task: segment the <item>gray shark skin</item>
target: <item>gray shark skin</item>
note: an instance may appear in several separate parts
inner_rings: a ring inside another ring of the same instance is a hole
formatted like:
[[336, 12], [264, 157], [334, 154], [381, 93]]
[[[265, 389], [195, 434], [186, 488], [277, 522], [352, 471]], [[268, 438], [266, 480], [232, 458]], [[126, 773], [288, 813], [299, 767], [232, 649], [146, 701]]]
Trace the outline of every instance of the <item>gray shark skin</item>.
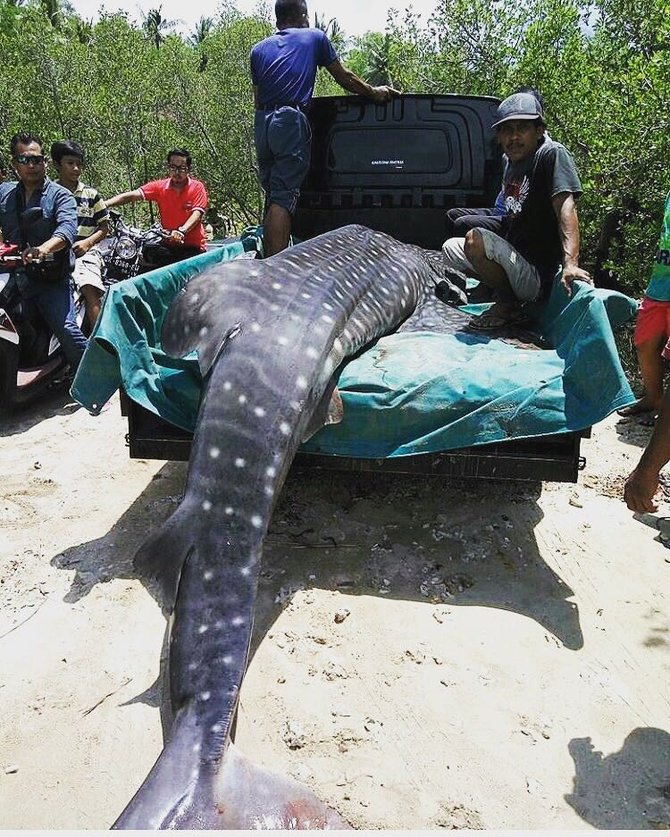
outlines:
[[254, 768], [232, 747], [230, 735], [249, 651], [263, 542], [274, 506], [299, 444], [314, 429], [312, 420], [332, 391], [333, 374], [345, 359], [408, 319], [435, 279], [419, 250], [361, 226], [348, 226], [313, 239], [263, 261], [245, 260], [223, 264], [193, 279], [172, 304], [163, 329], [163, 348], [178, 357], [196, 348], [206, 387], [194, 436], [184, 498], [177, 511], [136, 555], [137, 570], [161, 581], [167, 601], [174, 602], [169, 647], [170, 692], [175, 717], [171, 735], [150, 774], [113, 827], [136, 829], [179, 828], [343, 828], [348, 826], [304, 787]]

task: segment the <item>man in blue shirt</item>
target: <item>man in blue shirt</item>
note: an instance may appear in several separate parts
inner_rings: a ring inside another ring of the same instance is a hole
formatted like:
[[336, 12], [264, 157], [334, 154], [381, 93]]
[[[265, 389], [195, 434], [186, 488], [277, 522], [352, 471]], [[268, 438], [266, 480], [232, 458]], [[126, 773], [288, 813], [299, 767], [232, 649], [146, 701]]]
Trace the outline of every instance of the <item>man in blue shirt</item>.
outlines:
[[311, 132], [305, 112], [311, 101], [318, 67], [324, 67], [345, 90], [369, 98], [378, 103], [386, 102], [400, 93], [389, 86], [373, 87], [342, 65], [330, 41], [323, 31], [309, 28], [306, 0], [275, 0], [276, 32], [253, 47], [250, 58], [255, 110], [255, 140], [260, 179], [266, 198], [266, 209], [264, 223], [264, 249], [266, 257], [284, 250], [289, 242], [292, 215], [295, 210], [300, 188], [309, 168]]
[[[23, 267], [17, 275], [17, 283], [27, 309], [36, 308], [61, 344], [72, 372], [76, 370], [87, 344], [86, 339], [76, 323], [70, 281], [74, 260], [72, 248], [77, 232], [77, 213], [75, 199], [69, 191], [46, 177], [46, 159], [41, 138], [30, 133], [17, 133], [10, 141], [12, 164], [19, 181], [0, 184], [0, 229], [4, 243], [19, 245], [22, 251]], [[33, 208], [40, 210], [36, 219], [26, 224], [24, 212]], [[44, 261], [44, 257], [52, 255], [54, 261]]]

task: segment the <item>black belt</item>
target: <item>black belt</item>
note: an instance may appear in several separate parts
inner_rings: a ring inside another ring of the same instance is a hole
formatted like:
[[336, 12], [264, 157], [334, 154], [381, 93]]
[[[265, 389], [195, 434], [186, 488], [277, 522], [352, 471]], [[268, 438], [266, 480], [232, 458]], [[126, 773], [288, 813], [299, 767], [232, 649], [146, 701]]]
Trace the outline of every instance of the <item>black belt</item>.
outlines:
[[269, 104], [261, 106], [257, 109], [264, 112], [269, 112], [274, 111], [282, 107], [288, 107], [306, 112], [310, 106], [305, 104], [296, 102], [282, 102], [280, 103]]

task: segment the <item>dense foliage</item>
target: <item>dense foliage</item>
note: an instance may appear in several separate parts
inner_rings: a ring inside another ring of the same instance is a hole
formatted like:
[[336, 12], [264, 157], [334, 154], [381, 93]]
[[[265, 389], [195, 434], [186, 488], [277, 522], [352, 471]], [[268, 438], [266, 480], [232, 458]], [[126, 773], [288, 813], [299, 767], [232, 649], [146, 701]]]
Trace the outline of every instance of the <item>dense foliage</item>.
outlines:
[[[609, 255], [627, 287], [637, 294], [645, 285], [658, 235], [664, 195], [670, 188], [670, 60], [670, 17], [665, 0], [438, 0], [432, 18], [422, 25], [414, 13], [390, 13], [385, 31], [348, 41], [335, 20], [317, 22], [332, 33], [348, 66], [374, 83], [389, 82], [407, 92], [453, 92], [505, 96], [521, 84], [536, 86], [544, 95], [550, 133], [574, 152], [585, 189], [580, 211], [585, 261], [592, 262], [601, 225], [608, 210], [618, 210], [625, 234]], [[197, 175], [207, 183], [215, 213], [214, 226], [219, 235], [230, 224], [236, 229], [259, 220], [262, 202], [257, 184], [252, 142], [252, 114], [248, 56], [251, 46], [272, 29], [268, 15], [244, 16], [225, 3], [214, 18], [203, 18], [188, 38], [178, 37], [157, 8], [148, 11], [139, 25], [123, 14], [105, 14], [95, 23], [85, 21], [54, 0], [0, 0], [0, 47], [4, 60], [0, 83], [0, 148], [7, 149], [9, 137], [20, 128], [39, 132], [49, 142], [65, 136], [80, 141], [88, 151], [88, 179], [108, 195], [131, 188], [164, 172], [164, 155], [169, 146], [184, 145], [192, 150]], [[322, 72], [317, 91], [330, 94], [339, 90], [328, 75]]]

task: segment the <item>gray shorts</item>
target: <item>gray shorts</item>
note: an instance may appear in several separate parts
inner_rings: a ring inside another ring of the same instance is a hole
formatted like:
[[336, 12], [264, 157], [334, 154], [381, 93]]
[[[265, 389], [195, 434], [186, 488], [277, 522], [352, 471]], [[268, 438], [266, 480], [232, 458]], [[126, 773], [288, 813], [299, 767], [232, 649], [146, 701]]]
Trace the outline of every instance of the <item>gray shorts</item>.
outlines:
[[311, 146], [311, 129], [306, 115], [295, 107], [283, 106], [271, 111], [255, 111], [255, 142], [261, 185], [265, 193], [267, 205], [274, 204], [281, 206], [291, 213], [295, 211], [300, 188], [309, 170]]
[[[477, 227], [477, 231], [482, 237], [486, 257], [500, 265], [505, 272], [515, 296], [522, 302], [531, 302], [537, 300], [540, 294], [541, 286], [540, 274], [537, 269], [520, 255], [518, 251], [503, 238], [489, 230]], [[465, 255], [464, 248], [465, 238], [450, 238], [443, 245], [443, 253], [447, 262], [447, 268], [465, 277], [476, 277], [475, 270]]]
[[102, 277], [104, 270], [104, 264], [101, 253], [95, 246], [82, 256], [76, 259], [75, 266], [72, 275], [75, 286], [78, 291], [85, 285], [92, 286], [99, 290], [102, 294], [105, 290]]

